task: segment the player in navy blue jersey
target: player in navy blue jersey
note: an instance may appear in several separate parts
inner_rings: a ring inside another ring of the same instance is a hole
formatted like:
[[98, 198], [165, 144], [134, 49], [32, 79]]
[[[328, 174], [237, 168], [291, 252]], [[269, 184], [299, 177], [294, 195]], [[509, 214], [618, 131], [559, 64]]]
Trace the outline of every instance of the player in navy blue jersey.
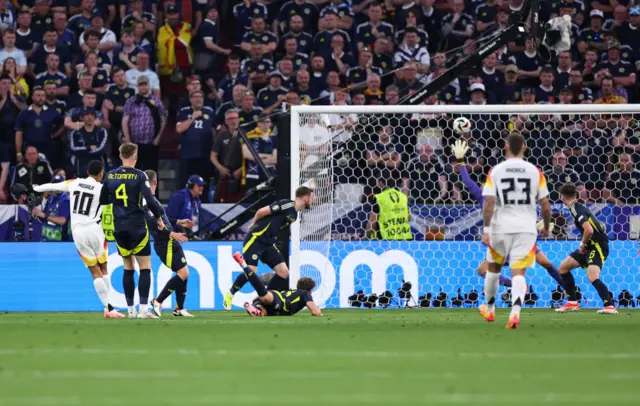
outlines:
[[246, 302], [244, 306], [248, 313], [254, 317], [275, 316], [290, 316], [297, 313], [306, 307], [310, 310], [313, 316], [322, 316], [323, 314], [313, 300], [311, 293], [316, 284], [311, 278], [305, 277], [298, 280], [296, 289], [282, 291], [272, 290], [268, 290], [254, 271], [250, 270], [239, 252], [234, 254], [234, 258], [243, 269], [244, 274], [256, 291], [258, 296], [252, 303]]
[[[184, 303], [186, 296], [189, 272], [186, 259], [180, 243], [188, 241], [188, 238], [182, 233], [178, 233], [173, 231], [171, 224], [163, 208], [161, 218], [165, 226], [161, 231], [158, 227], [158, 223], [157, 219], [149, 209], [148, 203], [145, 200], [143, 208], [148, 228], [153, 237], [154, 243], [154, 248], [156, 253], [166, 267], [172, 270], [176, 274], [166, 284], [158, 296], [158, 297], [151, 300], [152, 312], [160, 318], [162, 310], [162, 304], [174, 291], [176, 294], [176, 307], [173, 312], [174, 316], [193, 317], [184, 307]], [[158, 182], [156, 172], [152, 170], [148, 170], [144, 172], [149, 180], [151, 191], [155, 194]], [[194, 222], [188, 219], [176, 221], [178, 225], [189, 229], [196, 225]], [[160, 204], [152, 195], [152, 198], [158, 206]]]
[[564, 313], [579, 310], [580, 306], [576, 296], [576, 285], [571, 270], [580, 267], [587, 269], [588, 278], [596, 290], [605, 307], [597, 312], [601, 314], [618, 314], [617, 310], [613, 305], [613, 300], [606, 285], [600, 279], [600, 273], [609, 254], [609, 241], [604, 224], [597, 219], [584, 204], [578, 202], [578, 192], [575, 184], [567, 183], [560, 188], [561, 200], [570, 211], [574, 219], [574, 224], [582, 236], [579, 248], [568, 256], [559, 266], [568, 300], [561, 308], [556, 309], [556, 312]]
[[[123, 286], [129, 310], [129, 318], [158, 318], [152, 312], [148, 311], [148, 303], [151, 280], [149, 233], [143, 208], [143, 198], [147, 203], [148, 208], [157, 220], [157, 228], [162, 231], [166, 226], [162, 219], [163, 209], [154, 197], [146, 174], [136, 168], [138, 146], [132, 143], [124, 143], [119, 149], [122, 166], [108, 173], [103, 180], [104, 185], [100, 197], [101, 204], [112, 204], [115, 231], [114, 236], [118, 251], [122, 257], [124, 267]], [[140, 275], [138, 283], [138, 289], [140, 297], [140, 313], [136, 312], [134, 304], [135, 285], [134, 280], [134, 256], [140, 268]]]
[[[466, 152], [469, 148], [465, 141], [455, 141], [453, 149], [459, 171], [462, 178], [463, 182], [475, 200], [482, 204], [484, 200], [482, 195], [482, 191], [474, 181], [470, 177], [464, 161]], [[547, 270], [549, 274], [559, 285], [564, 286], [562, 278], [558, 270], [543, 252], [536, 248], [536, 262]], [[477, 272], [484, 279], [488, 268], [488, 262], [484, 259], [478, 267]], [[511, 279], [501, 275], [499, 281], [501, 286], [511, 287]], [[508, 262], [504, 264], [508, 267]]]
[[227, 310], [231, 310], [233, 295], [247, 283], [249, 274], [255, 274], [259, 260], [274, 270], [275, 274], [269, 283], [267, 290], [284, 291], [289, 288], [289, 270], [283, 257], [276, 245], [277, 236], [280, 231], [289, 227], [298, 217], [298, 212], [311, 208], [313, 197], [313, 190], [305, 185], [296, 189], [295, 200], [279, 200], [268, 206], [263, 207], [257, 211], [244, 242], [242, 254], [233, 255], [237, 262], [246, 261], [243, 274], [238, 275], [229, 292], [225, 294], [223, 306]]

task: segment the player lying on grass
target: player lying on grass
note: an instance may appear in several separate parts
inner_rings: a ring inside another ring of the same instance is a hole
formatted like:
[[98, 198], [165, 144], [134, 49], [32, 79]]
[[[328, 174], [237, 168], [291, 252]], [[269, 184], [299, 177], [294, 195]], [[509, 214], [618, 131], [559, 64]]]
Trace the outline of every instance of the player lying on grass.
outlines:
[[[164, 265], [176, 273], [166, 284], [158, 296], [159, 297], [151, 299], [151, 309], [156, 316], [161, 317], [162, 307], [162, 302], [174, 292], [176, 293], [176, 307], [173, 312], [174, 316], [193, 317], [184, 307], [184, 303], [186, 295], [189, 272], [185, 256], [180, 243], [188, 241], [188, 238], [182, 233], [177, 233], [172, 230], [171, 225], [163, 208], [161, 217], [165, 227], [162, 231], [158, 229], [158, 224], [157, 220], [148, 208], [145, 201], [143, 207], [148, 227], [154, 239], [154, 249]], [[148, 170], [144, 172], [149, 181], [151, 190], [154, 195], [158, 184], [156, 171]], [[177, 224], [186, 228], [191, 228], [196, 224], [190, 220], [178, 220]], [[156, 199], [155, 203], [160, 204]]]
[[316, 283], [310, 278], [306, 277], [299, 279], [296, 290], [286, 290], [282, 291], [272, 290], [268, 290], [257, 274], [255, 270], [248, 266], [241, 254], [238, 252], [233, 255], [234, 260], [242, 267], [244, 273], [258, 295], [258, 297], [252, 303], [246, 302], [244, 306], [248, 313], [254, 317], [273, 316], [288, 316], [296, 314], [305, 307], [309, 309], [313, 316], [323, 316], [322, 312], [314, 302], [311, 294]]
[[[484, 201], [480, 187], [470, 178], [465, 162], [465, 156], [469, 147], [465, 141], [459, 140], [454, 143], [452, 148], [456, 159], [456, 164], [458, 168], [464, 184], [468, 189], [473, 198], [482, 205]], [[547, 270], [548, 274], [559, 284], [563, 287], [563, 280], [559, 271], [542, 251], [536, 248], [535, 259], [538, 264]], [[477, 271], [480, 276], [485, 279], [488, 268], [488, 264], [487, 260], [483, 260], [479, 265]], [[510, 278], [501, 275], [499, 281], [500, 286], [512, 287], [512, 283]], [[504, 266], [508, 266], [507, 262]]]
[[93, 276], [95, 289], [104, 307], [104, 318], [124, 318], [125, 316], [114, 309], [109, 302], [110, 281], [107, 270], [107, 261], [108, 253], [107, 242], [102, 228], [97, 222], [101, 217], [101, 207], [99, 203], [102, 186], [101, 181], [104, 174], [104, 167], [102, 162], [94, 160], [89, 162], [87, 169], [89, 177], [85, 178], [79, 178], [59, 183], [50, 183], [34, 187], [35, 192], [64, 192], [69, 194], [71, 201], [71, 227], [75, 245], [81, 258]]
[[598, 293], [605, 307], [597, 312], [601, 314], [618, 314], [607, 287], [600, 279], [600, 274], [605, 261], [609, 253], [609, 243], [604, 224], [597, 220], [587, 207], [577, 201], [578, 192], [576, 186], [568, 182], [559, 189], [562, 201], [569, 209], [574, 219], [574, 224], [582, 236], [579, 248], [568, 256], [560, 265], [560, 272], [563, 278], [565, 291], [569, 300], [560, 308], [555, 310], [562, 313], [579, 310], [580, 306], [576, 297], [576, 285], [571, 270], [580, 267], [587, 269], [588, 278]]
[[[297, 188], [294, 201], [288, 200], [280, 200], [257, 211], [244, 242], [242, 253], [249, 267], [254, 273], [257, 269], [258, 259], [264, 263], [276, 272], [266, 289], [277, 291], [286, 291], [289, 287], [289, 271], [282, 255], [276, 245], [278, 234], [297, 220], [299, 211], [311, 208], [313, 199], [313, 190], [305, 185]], [[233, 295], [243, 287], [248, 281], [247, 276], [243, 273], [236, 278], [229, 292], [225, 294], [223, 303], [224, 309], [231, 310]]]

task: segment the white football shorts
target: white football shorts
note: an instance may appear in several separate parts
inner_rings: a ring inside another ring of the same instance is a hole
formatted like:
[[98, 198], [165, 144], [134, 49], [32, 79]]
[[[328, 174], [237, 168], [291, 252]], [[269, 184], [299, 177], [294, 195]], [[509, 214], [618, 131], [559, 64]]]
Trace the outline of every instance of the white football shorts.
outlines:
[[518, 269], [532, 267], [535, 260], [537, 233], [514, 233], [512, 234], [491, 234], [490, 246], [487, 250], [487, 256], [486, 258], [489, 263], [496, 263], [499, 265], [504, 265], [506, 261], [509, 261], [510, 267]]
[[85, 225], [77, 227], [72, 230], [73, 239], [79, 254], [86, 266], [94, 266], [98, 264], [102, 264], [107, 262], [108, 252], [107, 242], [102, 228], [98, 223], [90, 225]]

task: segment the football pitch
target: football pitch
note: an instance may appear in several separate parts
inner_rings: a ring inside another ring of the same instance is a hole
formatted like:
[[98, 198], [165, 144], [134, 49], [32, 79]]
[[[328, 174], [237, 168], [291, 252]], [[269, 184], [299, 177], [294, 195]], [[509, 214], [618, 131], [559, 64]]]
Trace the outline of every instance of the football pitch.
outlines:
[[423, 309], [327, 310], [323, 318], [312, 318], [306, 311], [293, 317], [251, 319], [243, 312], [198, 312], [193, 319], [175, 318], [166, 310], [161, 320], [107, 320], [95, 313], [0, 313], [0, 406], [207, 405], [469, 405], [570, 405], [589, 404], [636, 405], [640, 403], [640, 313], [622, 309], [619, 316], [600, 316], [591, 309], [571, 314], [556, 314], [550, 310], [524, 310], [520, 330], [505, 331], [507, 311], [499, 311], [496, 323], [488, 324], [472, 309], [446, 310]]

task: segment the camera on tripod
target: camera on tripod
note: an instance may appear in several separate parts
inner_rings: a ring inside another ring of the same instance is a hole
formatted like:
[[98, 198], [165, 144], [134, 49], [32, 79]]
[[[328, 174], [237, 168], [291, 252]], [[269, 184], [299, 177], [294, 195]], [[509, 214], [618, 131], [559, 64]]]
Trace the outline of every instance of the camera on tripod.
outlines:
[[[41, 194], [29, 189], [24, 184], [16, 183], [11, 188], [11, 195], [14, 200], [19, 202], [22, 201], [27, 206], [29, 214], [28, 229], [29, 233], [28, 240], [31, 240], [31, 236], [33, 232], [33, 217], [31, 213], [34, 208], [42, 204], [43, 198]], [[13, 224], [14, 237], [14, 241], [24, 241], [25, 224], [16, 214], [16, 220]]]

